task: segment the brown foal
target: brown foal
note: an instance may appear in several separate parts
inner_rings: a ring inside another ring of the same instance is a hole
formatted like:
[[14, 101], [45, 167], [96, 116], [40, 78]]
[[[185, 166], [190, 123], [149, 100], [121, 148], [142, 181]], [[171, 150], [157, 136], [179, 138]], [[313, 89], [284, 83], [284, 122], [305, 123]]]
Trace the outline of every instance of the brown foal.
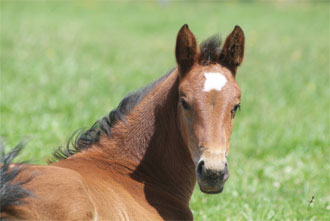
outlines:
[[[118, 107], [87, 131], [79, 135], [74, 148], [61, 150], [54, 154], [61, 160], [48, 165], [32, 165], [24, 164], [8, 166], [7, 160], [2, 165], [3, 183], [1, 217], [10, 219], [47, 220], [155, 220], [164, 219], [169, 220], [193, 219], [189, 203], [197, 179], [201, 191], [205, 193], [221, 193], [229, 174], [226, 158], [229, 151], [229, 142], [232, 131], [235, 113], [240, 106], [241, 91], [235, 79], [237, 68], [242, 63], [244, 52], [244, 34], [240, 27], [236, 26], [226, 39], [223, 48], [218, 37], [213, 37], [202, 43], [199, 50], [195, 37], [186, 24], [178, 32], [175, 53], [178, 67], [143, 89], [125, 97]], [[9, 187], [15, 188], [23, 194], [13, 199]], [[13, 179], [8, 179], [3, 175], [12, 175]]]

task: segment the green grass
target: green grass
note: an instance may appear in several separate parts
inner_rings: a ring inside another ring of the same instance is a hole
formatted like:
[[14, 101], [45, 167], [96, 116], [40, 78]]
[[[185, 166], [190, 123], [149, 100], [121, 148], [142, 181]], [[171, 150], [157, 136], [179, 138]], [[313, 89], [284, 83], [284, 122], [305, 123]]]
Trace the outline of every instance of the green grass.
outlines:
[[[8, 146], [13, 146], [23, 138], [27, 138], [29, 142], [19, 160], [30, 160], [34, 163], [44, 163], [58, 145], [64, 144], [76, 129], [90, 126], [116, 106], [125, 94], [146, 84], [159, 77], [175, 65], [174, 48], [177, 31], [186, 22], [200, 41], [219, 31], [224, 39], [237, 23], [242, 27], [246, 36], [246, 56], [237, 78], [242, 90], [242, 110], [237, 116], [231, 142], [231, 150], [229, 155], [230, 177], [221, 195], [204, 195], [196, 188], [190, 204], [197, 220], [330, 220], [330, 177], [329, 129], [330, 119], [329, 48], [329, 3], [316, 5], [306, 4], [257, 4], [173, 3], [164, 7], [152, 2], [143, 4], [114, 2], [110, 3], [88, 1], [70, 2], [60, 1], [54, 2], [0, 1], [1, 23], [0, 51], [1, 71], [0, 111], [1, 121], [0, 135]], [[314, 202], [309, 206], [311, 196], [315, 196]]]

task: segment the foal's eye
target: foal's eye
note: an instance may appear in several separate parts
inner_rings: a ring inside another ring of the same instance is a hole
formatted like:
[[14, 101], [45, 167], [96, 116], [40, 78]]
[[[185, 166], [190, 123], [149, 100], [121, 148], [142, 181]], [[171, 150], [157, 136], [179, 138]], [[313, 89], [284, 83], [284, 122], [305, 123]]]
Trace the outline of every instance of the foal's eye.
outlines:
[[187, 102], [182, 98], [179, 99], [181, 100], [179, 100], [182, 106], [185, 110], [188, 110], [190, 108]]
[[235, 105], [233, 109], [231, 111], [232, 116], [234, 117], [236, 112], [238, 112], [236, 111], [240, 109], [240, 102], [239, 104]]

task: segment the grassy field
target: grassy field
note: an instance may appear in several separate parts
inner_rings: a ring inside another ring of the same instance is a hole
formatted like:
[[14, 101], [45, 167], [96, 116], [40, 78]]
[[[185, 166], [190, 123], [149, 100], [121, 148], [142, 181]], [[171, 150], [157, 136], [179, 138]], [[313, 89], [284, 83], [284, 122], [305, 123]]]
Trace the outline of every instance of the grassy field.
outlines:
[[[19, 160], [29, 160], [34, 163], [43, 163], [56, 147], [65, 143], [76, 129], [88, 127], [115, 107], [126, 93], [136, 89], [159, 77], [175, 65], [174, 48], [177, 31], [186, 22], [200, 41], [215, 33], [220, 33], [224, 39], [237, 23], [244, 29], [246, 37], [246, 56], [237, 78], [242, 90], [242, 108], [236, 119], [235, 126], [231, 141], [231, 150], [228, 160], [231, 174], [223, 193], [219, 195], [204, 195], [196, 188], [190, 204], [197, 220], [330, 220], [330, 166], [329, 139], [330, 109], [329, 58], [329, 3], [316, 5], [302, 4], [258, 4], [172, 3], [166, 6], [155, 2], [140, 4], [132, 3], [97, 3], [90, 1], [71, 2], [55, 1], [44, 3], [40, 1], [0, 1], [1, 18], [0, 57], [1, 65], [0, 106], [1, 122], [0, 135], [10, 148], [24, 138], [30, 140]], [[312, 196], [316, 197], [313, 203], [309, 204]]]

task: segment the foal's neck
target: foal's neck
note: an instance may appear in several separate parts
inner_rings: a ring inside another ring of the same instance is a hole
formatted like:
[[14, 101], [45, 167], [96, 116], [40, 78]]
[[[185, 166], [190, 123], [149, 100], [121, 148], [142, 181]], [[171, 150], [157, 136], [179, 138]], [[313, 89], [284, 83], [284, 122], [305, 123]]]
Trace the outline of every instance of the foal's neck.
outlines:
[[113, 141], [117, 144], [110, 151], [113, 160], [118, 157], [122, 159], [119, 161], [123, 163], [127, 162], [126, 168], [130, 166], [131, 172], [131, 177], [148, 185], [153, 186], [184, 200], [189, 201], [195, 184], [194, 165], [187, 147], [184, 143], [179, 131], [177, 121], [177, 107], [179, 78], [176, 69], [168, 78], [158, 84], [135, 108], [127, 117], [127, 123], [121, 122], [112, 129]]

